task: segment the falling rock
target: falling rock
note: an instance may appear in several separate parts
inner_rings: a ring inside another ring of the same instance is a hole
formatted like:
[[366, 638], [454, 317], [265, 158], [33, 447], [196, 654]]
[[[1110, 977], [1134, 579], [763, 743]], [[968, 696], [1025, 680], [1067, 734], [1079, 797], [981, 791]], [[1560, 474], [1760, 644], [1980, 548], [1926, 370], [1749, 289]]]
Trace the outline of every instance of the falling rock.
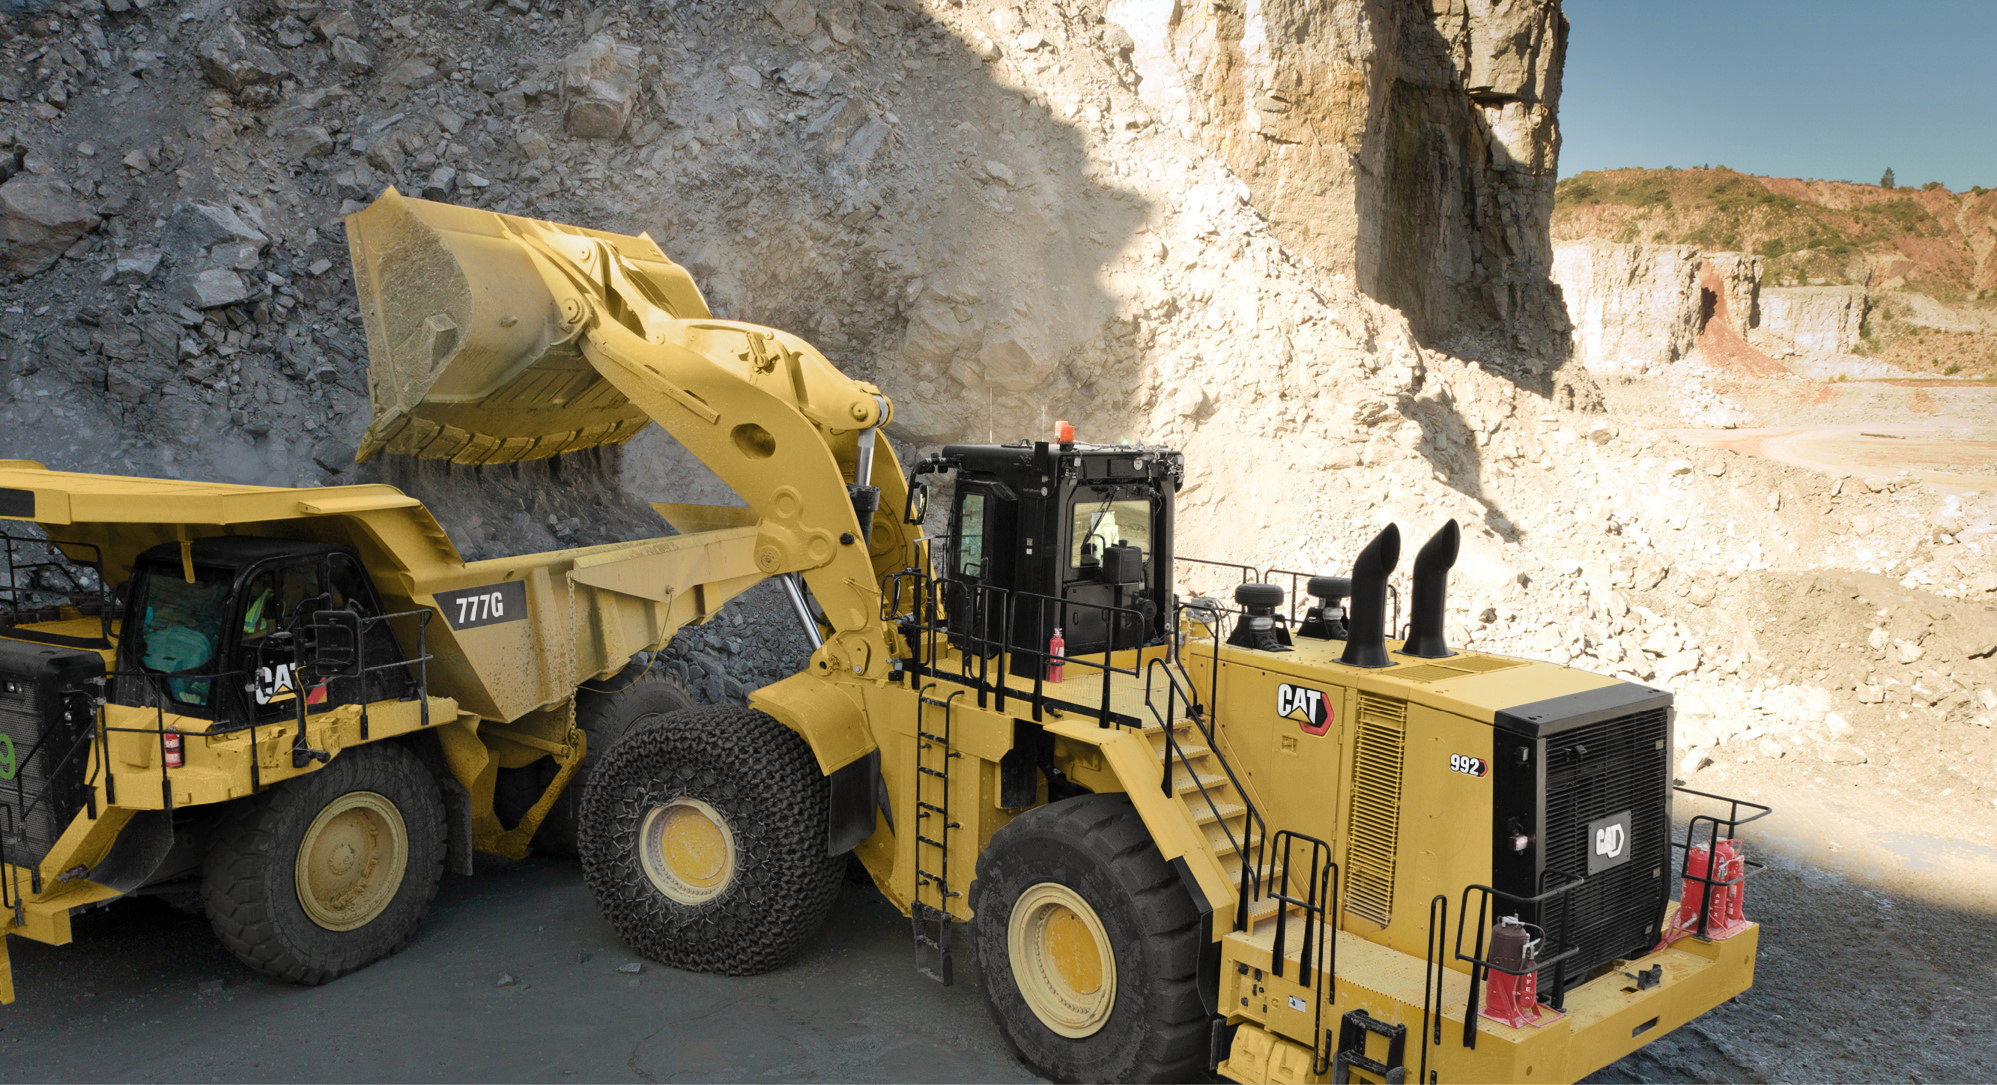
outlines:
[[372, 52], [353, 38], [347, 37], [340, 37], [333, 40], [331, 47], [331, 54], [338, 68], [344, 73], [350, 75], [359, 75], [373, 71], [375, 62]]
[[178, 283], [176, 293], [180, 301], [197, 310], [208, 310], [241, 303], [249, 299], [250, 292], [242, 277], [233, 270], [212, 268], [186, 276]]
[[564, 105], [564, 129], [574, 137], [591, 139], [616, 139], [621, 135], [637, 104], [642, 54], [637, 46], [619, 42], [606, 32], [590, 38], [563, 60], [561, 88]]
[[72, 191], [64, 182], [21, 173], [0, 186], [0, 271], [12, 278], [23, 278], [40, 272], [55, 264], [70, 246], [96, 226], [100, 217], [75, 199]]
[[293, 75], [272, 50], [248, 39], [239, 25], [227, 23], [197, 51], [197, 60], [204, 75], [210, 83], [249, 104], [267, 104], [276, 98], [275, 89], [280, 82]]

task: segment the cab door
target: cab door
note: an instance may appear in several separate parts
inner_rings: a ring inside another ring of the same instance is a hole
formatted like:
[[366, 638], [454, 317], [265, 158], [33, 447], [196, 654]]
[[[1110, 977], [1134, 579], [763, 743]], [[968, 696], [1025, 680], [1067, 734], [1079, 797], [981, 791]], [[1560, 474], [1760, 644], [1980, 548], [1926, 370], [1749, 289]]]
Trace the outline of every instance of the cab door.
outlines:
[[951, 546], [943, 599], [951, 642], [962, 651], [989, 656], [999, 651], [1004, 631], [1005, 593], [1002, 589], [1010, 584], [1014, 557], [1011, 544], [1015, 505], [996, 483], [962, 479], [957, 488], [949, 524]]
[[268, 561], [253, 568], [243, 580], [235, 616], [227, 630], [237, 638], [235, 657], [244, 676], [244, 714], [258, 723], [298, 716], [297, 698], [304, 696], [308, 709], [326, 702], [326, 692], [322, 682], [305, 689], [305, 678], [298, 673], [295, 627], [326, 601], [323, 555]]

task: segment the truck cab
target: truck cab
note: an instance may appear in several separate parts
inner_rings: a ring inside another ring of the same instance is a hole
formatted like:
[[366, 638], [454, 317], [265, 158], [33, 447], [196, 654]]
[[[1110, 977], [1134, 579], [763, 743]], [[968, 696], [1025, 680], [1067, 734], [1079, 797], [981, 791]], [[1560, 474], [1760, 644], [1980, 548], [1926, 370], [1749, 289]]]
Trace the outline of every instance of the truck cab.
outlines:
[[[385, 614], [380, 597], [358, 556], [349, 547], [321, 542], [241, 536], [196, 539], [185, 554], [178, 543], [161, 544], [141, 553], [135, 565], [110, 702], [144, 707], [163, 706], [176, 714], [214, 721], [210, 731], [232, 730], [296, 715], [299, 664], [297, 636], [317, 611], [346, 610], [366, 621]], [[407, 668], [387, 667], [406, 659], [388, 622], [368, 621], [362, 641], [366, 691], [357, 677], [322, 680], [305, 692], [309, 710], [414, 696], [415, 683]]]
[[953, 645], [987, 655], [1005, 649], [1015, 674], [1028, 674], [1046, 654], [1057, 629], [1069, 654], [1078, 656], [1164, 644], [1171, 619], [1174, 497], [1184, 479], [1181, 453], [1158, 446], [1092, 445], [1069, 441], [947, 446], [923, 465], [927, 473], [955, 473], [955, 486], [949, 509], [947, 567], [939, 570]]

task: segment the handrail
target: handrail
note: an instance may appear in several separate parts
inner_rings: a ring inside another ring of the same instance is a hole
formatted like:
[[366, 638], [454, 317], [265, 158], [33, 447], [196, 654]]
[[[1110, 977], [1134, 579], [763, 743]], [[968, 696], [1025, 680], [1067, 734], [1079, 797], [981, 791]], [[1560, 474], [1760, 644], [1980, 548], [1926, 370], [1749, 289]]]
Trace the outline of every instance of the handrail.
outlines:
[[[1067, 599], [1040, 593], [1011, 591], [997, 585], [968, 583], [911, 569], [885, 577], [899, 597], [903, 581], [912, 581], [921, 600], [920, 613], [894, 617], [905, 622], [904, 630], [919, 633], [924, 644], [905, 665], [915, 676], [934, 678], [964, 685], [976, 693], [979, 707], [1006, 711], [1008, 697], [1027, 701], [1035, 721], [1041, 721], [1046, 708], [1064, 709], [1094, 717], [1102, 728], [1140, 723], [1111, 710], [1113, 675], [1140, 678], [1139, 663], [1119, 667], [1113, 662], [1116, 651], [1141, 651], [1142, 644], [1118, 648], [1117, 637], [1126, 617], [1141, 627], [1143, 615], [1134, 608]], [[1021, 605], [1029, 600], [1035, 605], [1036, 628], [1045, 627], [1048, 606], [1059, 607], [1063, 624], [1070, 609], [1102, 612], [1108, 641], [1099, 661], [1090, 656], [1063, 656], [1064, 664], [1102, 674], [1099, 700], [1093, 705], [1050, 696], [1045, 675], [1053, 654], [1047, 649], [1013, 643]], [[1030, 690], [1022, 692], [1008, 683], [1012, 655], [1036, 661]], [[955, 675], [941, 666], [943, 637], [956, 641], [960, 648]], [[965, 628], [951, 629], [948, 618], [952, 614], [968, 618]], [[951, 597], [967, 593], [969, 602], [953, 610]], [[998, 615], [995, 631], [989, 616]]]
[[[1322, 1023], [1324, 1003], [1336, 998], [1336, 932], [1328, 929], [1328, 917], [1337, 913], [1339, 885], [1337, 864], [1332, 860], [1331, 846], [1321, 839], [1283, 829], [1271, 841], [1268, 857], [1268, 896], [1278, 902], [1271, 955], [1271, 973], [1281, 979], [1285, 970], [1287, 925], [1283, 913], [1290, 905], [1304, 908], [1305, 928], [1299, 956], [1300, 984], [1309, 989], [1321, 975], [1324, 984], [1316, 991], [1313, 1033], [1314, 1074], [1324, 1075], [1331, 1067], [1329, 1036]], [[1300, 841], [1310, 846], [1310, 866], [1304, 882], [1305, 897], [1300, 899], [1287, 892], [1293, 871], [1293, 848]], [[1276, 858], [1282, 856], [1282, 873], [1277, 875]]]
[[1427, 1064], [1430, 1046], [1440, 1047], [1443, 1039], [1442, 1001], [1446, 962], [1442, 955], [1448, 915], [1448, 898], [1439, 892], [1430, 901], [1424, 977], [1423, 1022], [1421, 1036], [1421, 1050], [1417, 1081], [1433, 1084], [1433, 1078]]
[[[1154, 658], [1146, 669], [1145, 703], [1164, 732], [1167, 748], [1161, 775], [1161, 792], [1168, 798], [1176, 795], [1173, 777], [1175, 763], [1184, 766], [1241, 865], [1234, 930], [1245, 930], [1250, 907], [1262, 887], [1260, 861], [1268, 842], [1266, 823], [1217, 743], [1206, 714], [1192, 692], [1189, 675], [1182, 695], [1178, 675], [1171, 669], [1177, 662]], [[1199, 779], [1176, 738], [1175, 720], [1180, 696], [1184, 696], [1187, 717], [1206, 739], [1207, 747], [1240, 798], [1245, 812], [1242, 836], [1237, 841], [1210, 790]], [[1161, 716], [1153, 697], [1152, 676], [1162, 670], [1167, 679], [1165, 712]]]
[[[1474, 884], [1465, 887], [1460, 900], [1455, 946], [1455, 959], [1472, 964], [1464, 1031], [1464, 1046], [1474, 1049], [1479, 1012], [1477, 1005], [1479, 990], [1484, 972], [1491, 969], [1513, 976], [1534, 975], [1579, 953], [1579, 945], [1570, 946], [1539, 961], [1530, 969], [1513, 969], [1484, 959], [1484, 940], [1488, 925], [1488, 910], [1493, 897], [1501, 898], [1521, 907], [1536, 906], [1566, 895], [1586, 882], [1585, 877], [1549, 870], [1546, 874], [1566, 879], [1562, 883], [1530, 897], [1513, 894], [1488, 885]], [[1480, 893], [1474, 953], [1466, 956], [1462, 951], [1465, 921], [1468, 917], [1469, 894], [1474, 891]], [[1564, 912], [1562, 928], [1566, 926]]]
[[[36, 635], [33, 630], [15, 630], [7, 635], [17, 638], [83, 649], [111, 646], [111, 602], [105, 587], [102, 549], [94, 544], [26, 536], [0, 530], [0, 543], [4, 543], [7, 583], [0, 585], [0, 601], [5, 601], [0, 617], [5, 617], [7, 626], [31, 624], [35, 621], [60, 619], [32, 619], [30, 624], [18, 621], [23, 610], [22, 597], [27, 595], [94, 595], [100, 625], [99, 643], [68, 643], [75, 638]], [[25, 586], [21, 583], [21, 572], [44, 568], [61, 571], [74, 590], [66, 593]], [[19, 562], [16, 558], [16, 545], [45, 547], [53, 556], [47, 561]], [[79, 562], [69, 557], [62, 546], [85, 548], [95, 554], [95, 561]], [[89, 570], [97, 581], [93, 589], [75, 574], [78, 567]], [[86, 617], [89, 612], [73, 601], [70, 604]]]
[[[1702, 905], [1698, 910], [1697, 938], [1709, 938], [1710, 919], [1715, 891], [1736, 886], [1765, 869], [1766, 864], [1742, 858], [1742, 874], [1732, 878], [1720, 878], [1717, 851], [1721, 824], [1726, 826], [1725, 840], [1735, 837], [1740, 827], [1772, 814], [1772, 807], [1746, 800], [1699, 791], [1674, 783], [1672, 792], [1729, 803], [1728, 816], [1723, 819], [1711, 814], [1695, 815], [1689, 819], [1684, 843], [1672, 839], [1671, 848], [1684, 850], [1680, 873], [1681, 880], [1701, 882], [1705, 888]], [[1693, 875], [1690, 869], [1691, 854], [1696, 844], [1698, 827], [1703, 823], [1709, 826], [1707, 841], [1708, 867], [1705, 875]], [[1743, 806], [1756, 811], [1744, 818], [1739, 815]]]

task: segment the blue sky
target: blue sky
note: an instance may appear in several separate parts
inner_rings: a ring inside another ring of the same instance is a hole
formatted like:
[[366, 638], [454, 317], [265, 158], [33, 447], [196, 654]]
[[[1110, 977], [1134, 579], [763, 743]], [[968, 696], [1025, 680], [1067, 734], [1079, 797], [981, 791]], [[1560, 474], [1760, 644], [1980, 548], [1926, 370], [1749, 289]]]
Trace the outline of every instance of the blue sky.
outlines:
[[1571, 27], [1559, 113], [1563, 138], [1559, 175], [1604, 168], [1719, 165], [1763, 175], [1876, 182], [1889, 165], [1903, 187], [1937, 179], [1957, 192], [1974, 185], [1997, 188], [1997, 0], [1564, 0]]

